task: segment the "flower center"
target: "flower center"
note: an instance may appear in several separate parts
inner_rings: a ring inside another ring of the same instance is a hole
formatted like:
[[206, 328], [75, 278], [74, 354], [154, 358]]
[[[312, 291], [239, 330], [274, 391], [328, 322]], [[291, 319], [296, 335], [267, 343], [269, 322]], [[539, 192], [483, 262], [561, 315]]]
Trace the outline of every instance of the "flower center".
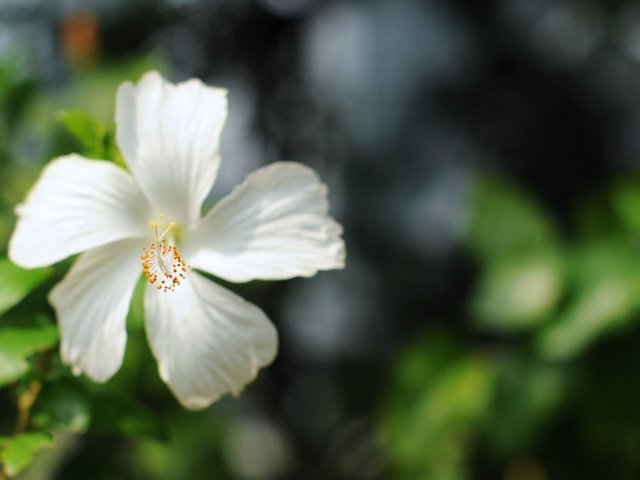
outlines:
[[142, 247], [141, 263], [146, 279], [159, 290], [166, 292], [174, 291], [176, 287], [180, 285], [182, 281], [186, 280], [186, 273], [190, 267], [186, 265], [176, 247], [163, 238], [176, 226], [173, 222], [168, 223], [163, 232], [159, 234], [158, 223], [154, 221], [149, 223], [154, 232], [156, 241], [151, 243], [149, 247]]

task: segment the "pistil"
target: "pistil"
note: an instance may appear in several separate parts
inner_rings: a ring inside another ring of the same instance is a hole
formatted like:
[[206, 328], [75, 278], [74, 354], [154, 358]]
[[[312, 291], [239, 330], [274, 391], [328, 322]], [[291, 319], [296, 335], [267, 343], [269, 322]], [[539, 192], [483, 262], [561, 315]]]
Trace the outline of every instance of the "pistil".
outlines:
[[175, 245], [168, 243], [164, 237], [176, 226], [172, 221], [168, 224], [161, 234], [159, 234], [158, 223], [154, 221], [149, 223], [154, 232], [156, 241], [148, 247], [142, 247], [143, 253], [141, 257], [143, 271], [148, 282], [153, 285], [159, 290], [166, 292], [174, 291], [176, 287], [180, 285], [182, 281], [186, 280], [186, 274], [189, 268], [185, 263]]

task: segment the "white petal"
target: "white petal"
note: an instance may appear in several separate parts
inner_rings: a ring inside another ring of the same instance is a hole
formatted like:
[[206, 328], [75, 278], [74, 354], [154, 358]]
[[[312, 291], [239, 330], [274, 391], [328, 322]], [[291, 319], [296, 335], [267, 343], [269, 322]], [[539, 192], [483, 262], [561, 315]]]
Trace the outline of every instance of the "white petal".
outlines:
[[139, 237], [148, 233], [149, 205], [129, 174], [111, 162], [88, 160], [76, 155], [70, 155], [53, 160], [45, 169], [24, 203], [16, 208], [18, 220], [9, 245], [9, 256], [14, 263], [26, 268], [32, 268], [52, 264], [71, 255], [121, 239]]
[[277, 334], [274, 327], [263, 312], [257, 307], [193, 271], [173, 292], [163, 292], [150, 285], [145, 293], [145, 313], [148, 339], [159, 365], [160, 376], [170, 387], [181, 403], [188, 409], [203, 409], [227, 392], [238, 395], [245, 385], [255, 378], [259, 369], [272, 361], [277, 351]]
[[343, 268], [345, 260], [344, 242], [341, 237], [342, 229], [328, 214], [327, 190], [313, 170], [298, 163], [278, 162], [251, 173], [243, 183], [217, 204], [194, 230], [186, 235], [184, 253], [191, 265], [231, 281], [242, 282], [254, 279], [283, 279], [295, 276], [312, 276], [319, 270]]
[[145, 75], [136, 86], [129, 82], [122, 84], [118, 90], [116, 104], [117, 142], [135, 178], [147, 196], [158, 210], [184, 225], [193, 224], [199, 217], [202, 203], [212, 187], [219, 165], [219, 138], [227, 113], [227, 103], [226, 90], [207, 86], [195, 78], [175, 85], [166, 81], [155, 71]]
[[139, 254], [140, 240], [124, 240], [84, 253], [79, 257], [63, 280], [51, 291], [49, 299], [56, 312], [61, 334], [61, 353], [64, 363], [71, 365], [73, 372], [77, 375], [83, 372], [95, 381], [104, 382], [114, 375], [121, 366], [125, 348], [126, 338], [125, 321], [131, 299], [137, 281], [141, 273]]

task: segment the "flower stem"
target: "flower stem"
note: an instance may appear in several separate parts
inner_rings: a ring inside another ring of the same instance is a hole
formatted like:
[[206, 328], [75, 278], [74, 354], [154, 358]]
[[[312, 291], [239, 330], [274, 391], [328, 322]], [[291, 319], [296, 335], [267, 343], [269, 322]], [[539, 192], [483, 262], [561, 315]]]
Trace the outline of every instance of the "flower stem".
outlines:
[[[15, 430], [16, 434], [24, 433], [27, 430], [32, 406], [33, 406], [42, 388], [42, 383], [38, 380], [34, 380], [30, 384], [26, 391], [21, 394], [17, 399], [18, 413]], [[0, 480], [3, 480], [2, 475], [0, 471]]]

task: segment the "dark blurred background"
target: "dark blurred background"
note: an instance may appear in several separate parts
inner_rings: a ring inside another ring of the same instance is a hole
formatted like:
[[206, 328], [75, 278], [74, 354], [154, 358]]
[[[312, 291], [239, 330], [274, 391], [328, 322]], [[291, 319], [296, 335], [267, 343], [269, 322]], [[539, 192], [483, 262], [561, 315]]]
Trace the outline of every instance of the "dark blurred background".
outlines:
[[[348, 253], [347, 269], [279, 283], [257, 283], [229, 287], [260, 305], [278, 327], [282, 342], [277, 360], [237, 399], [226, 398], [203, 413], [184, 413], [157, 377], [135, 306], [130, 317], [130, 340], [123, 370], [105, 387], [63, 375], [44, 387], [41, 408], [65, 385], [84, 402], [91, 399], [82, 428], [55, 427], [53, 447], [40, 453], [23, 479], [443, 479], [640, 479], [640, 242], [640, 3], [620, 0], [166, 0], [88, 1], [0, 0], [0, 240], [5, 247], [14, 223], [12, 212], [49, 158], [71, 151], [58, 110], [83, 109], [111, 129], [116, 85], [156, 68], [173, 81], [194, 77], [229, 90], [229, 117], [222, 141], [222, 166], [210, 201], [219, 199], [256, 167], [278, 160], [294, 160], [314, 167], [329, 186], [332, 213], [344, 226]], [[47, 287], [33, 293], [19, 312], [46, 308], [45, 293], [67, 268], [62, 264]], [[136, 402], [127, 415], [113, 411], [111, 398]], [[0, 391], [0, 416], [13, 416], [10, 397]]]

